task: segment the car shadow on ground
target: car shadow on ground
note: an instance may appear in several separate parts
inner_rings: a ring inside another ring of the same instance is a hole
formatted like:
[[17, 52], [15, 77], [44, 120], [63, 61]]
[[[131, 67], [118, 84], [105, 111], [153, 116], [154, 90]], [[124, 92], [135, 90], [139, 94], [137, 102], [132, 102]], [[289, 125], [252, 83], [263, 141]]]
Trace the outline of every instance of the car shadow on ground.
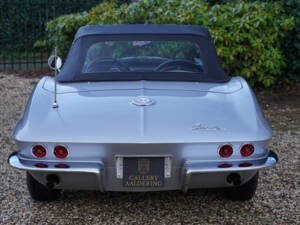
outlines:
[[150, 199], [154, 201], [166, 200], [170, 201], [171, 200], [177, 201], [175, 200], [194, 197], [201, 198], [210, 198], [211, 200], [215, 199], [222, 200], [220, 199], [228, 200], [224, 193], [224, 189], [214, 188], [216, 189], [192, 189], [185, 193], [181, 191], [174, 191], [142, 192], [110, 192], [88, 191], [78, 191], [64, 190], [62, 196], [60, 200], [73, 202], [80, 198], [90, 201], [108, 201], [106, 200], [112, 201], [117, 200], [118, 202], [123, 201], [134, 203], [141, 202]]
[[30, 200], [32, 204], [31, 212], [35, 215], [41, 210], [46, 208], [56, 215], [56, 219], [65, 219], [65, 215], [61, 215], [59, 212], [62, 208], [71, 215], [77, 215], [70, 220], [79, 223], [83, 222], [87, 223], [89, 217], [91, 221], [106, 221], [109, 217], [111, 222], [116, 223], [121, 221], [126, 224], [137, 223], [141, 224], [146, 223], [152, 223], [167, 224], [175, 221], [178, 223], [215, 223], [220, 221], [220, 212], [227, 214], [234, 213], [240, 215], [242, 211], [247, 211], [248, 208], [253, 206], [253, 200], [246, 202], [235, 202], [228, 199], [224, 196], [221, 189], [201, 189], [197, 190], [190, 190], [186, 193], [179, 191], [145, 192], [130, 193], [120, 192], [107, 192], [103, 193], [96, 191], [64, 191], [61, 199], [57, 201], [47, 203]]

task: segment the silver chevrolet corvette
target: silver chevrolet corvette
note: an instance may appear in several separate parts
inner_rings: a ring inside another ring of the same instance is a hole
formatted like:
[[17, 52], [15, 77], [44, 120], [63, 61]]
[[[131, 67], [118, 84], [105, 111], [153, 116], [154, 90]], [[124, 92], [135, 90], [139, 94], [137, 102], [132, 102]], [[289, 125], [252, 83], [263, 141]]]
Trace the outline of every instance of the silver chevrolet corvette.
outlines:
[[45, 76], [38, 82], [29, 99], [23, 116], [15, 128], [14, 137], [20, 150], [11, 154], [8, 160], [10, 166], [27, 171], [27, 185], [32, 198], [36, 200], [54, 200], [60, 197], [62, 189], [137, 192], [175, 190], [186, 191], [199, 188], [222, 188], [227, 196], [234, 200], [247, 200], [253, 198], [258, 182], [258, 170], [274, 165], [278, 159], [275, 153], [266, 149], [273, 132], [264, 117], [255, 96], [246, 81], [240, 77], [231, 77], [226, 74], [220, 65], [212, 39], [208, 31], [200, 26], [171, 25], [109, 25], [81, 27], [76, 34], [66, 61], [61, 69], [61, 60], [56, 54], [49, 58], [49, 65], [58, 75], [54, 77]]

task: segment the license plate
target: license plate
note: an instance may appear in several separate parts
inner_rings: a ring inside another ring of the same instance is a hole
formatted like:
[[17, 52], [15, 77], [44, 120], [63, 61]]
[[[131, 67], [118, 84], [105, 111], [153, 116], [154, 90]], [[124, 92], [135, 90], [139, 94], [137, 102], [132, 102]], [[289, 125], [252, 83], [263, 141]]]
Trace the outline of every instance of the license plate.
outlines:
[[124, 158], [123, 165], [123, 186], [126, 187], [164, 187], [164, 158], [154, 157], [149, 158], [135, 157], [130, 157], [128, 158]]

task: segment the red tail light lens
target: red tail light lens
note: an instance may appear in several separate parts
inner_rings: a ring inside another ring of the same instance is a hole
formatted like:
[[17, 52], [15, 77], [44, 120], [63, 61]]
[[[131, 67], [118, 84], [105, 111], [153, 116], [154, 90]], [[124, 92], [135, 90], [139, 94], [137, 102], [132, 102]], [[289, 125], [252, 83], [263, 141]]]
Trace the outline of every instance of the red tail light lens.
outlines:
[[250, 144], [247, 144], [243, 146], [240, 151], [241, 155], [245, 157], [252, 155], [254, 151], [254, 146]]
[[227, 163], [223, 163], [225, 164], [221, 164], [217, 167], [222, 168], [228, 168], [232, 167], [232, 165]]
[[62, 163], [58, 164], [56, 164], [55, 167], [58, 168], [69, 168], [69, 165]]
[[67, 157], [68, 153], [67, 149], [63, 146], [56, 146], [54, 150], [54, 152], [55, 156], [59, 158], [63, 158]]
[[42, 168], [48, 168], [48, 165], [47, 165], [43, 163], [37, 163], [36, 162], [35, 167]]
[[232, 147], [229, 145], [225, 145], [221, 147], [219, 151], [219, 155], [222, 157], [230, 157], [232, 155], [233, 151]]
[[46, 154], [46, 150], [43, 146], [39, 145], [37, 145], [33, 147], [32, 150], [32, 151], [35, 156], [40, 158], [45, 156]]
[[240, 164], [239, 163], [239, 167], [248, 167], [252, 166], [252, 164], [247, 162], [245, 162]]

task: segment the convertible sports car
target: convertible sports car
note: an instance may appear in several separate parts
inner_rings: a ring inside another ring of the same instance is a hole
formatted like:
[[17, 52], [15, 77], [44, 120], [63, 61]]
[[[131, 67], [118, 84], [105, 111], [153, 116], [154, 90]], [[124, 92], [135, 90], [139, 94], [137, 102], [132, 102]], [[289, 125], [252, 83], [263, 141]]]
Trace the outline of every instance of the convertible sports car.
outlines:
[[253, 197], [256, 190], [258, 179], [258, 170], [275, 164], [278, 160], [275, 153], [266, 149], [272, 134], [271, 129], [263, 115], [251, 89], [242, 77], [229, 77], [221, 67], [211, 36], [207, 30], [198, 26], [172, 25], [108, 25], [106, 26], [86, 26], [79, 29], [75, 37], [66, 61], [60, 72], [60, 57], [55, 56], [50, 59], [50, 66], [60, 73], [55, 78], [46, 76], [39, 81], [29, 99], [23, 117], [16, 126], [14, 136], [19, 148], [18, 152], [12, 153], [8, 160], [11, 166], [27, 171], [27, 183], [30, 194], [35, 200], [54, 200], [59, 198], [62, 189], [143, 192], [147, 191], [184, 190], [202, 188], [224, 188], [226, 194], [233, 200], [247, 200]]

